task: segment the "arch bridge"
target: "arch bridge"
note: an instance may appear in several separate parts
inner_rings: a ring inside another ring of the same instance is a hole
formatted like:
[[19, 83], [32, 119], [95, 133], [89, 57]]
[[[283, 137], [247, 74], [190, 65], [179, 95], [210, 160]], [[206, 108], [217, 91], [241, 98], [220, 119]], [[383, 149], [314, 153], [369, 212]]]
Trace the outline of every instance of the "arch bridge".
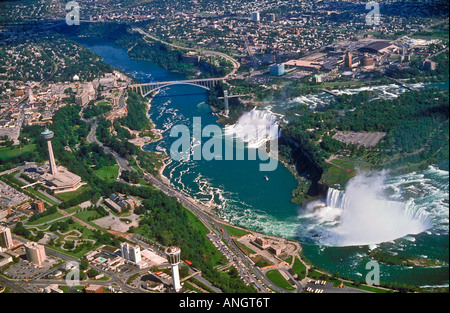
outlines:
[[139, 93], [143, 96], [147, 96], [153, 92], [169, 86], [176, 85], [191, 85], [200, 87], [209, 90], [219, 83], [219, 82], [225, 80], [222, 78], [210, 78], [208, 79], [182, 80], [174, 81], [153, 82], [149, 83], [135, 84], [129, 84], [128, 88]]

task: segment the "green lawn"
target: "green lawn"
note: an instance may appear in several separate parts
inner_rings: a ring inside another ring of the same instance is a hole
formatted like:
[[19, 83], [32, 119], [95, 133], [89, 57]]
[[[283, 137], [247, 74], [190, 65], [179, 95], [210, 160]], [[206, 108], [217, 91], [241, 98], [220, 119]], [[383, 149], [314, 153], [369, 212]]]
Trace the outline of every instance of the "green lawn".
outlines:
[[390, 290], [378, 288], [373, 286], [363, 285], [364, 284], [358, 285], [356, 286], [351, 283], [347, 282], [344, 282], [345, 287], [346, 286], [360, 289], [376, 293], [386, 293], [391, 292]]
[[84, 192], [92, 188], [88, 185], [83, 185], [78, 189], [74, 191], [59, 193], [55, 195], [56, 197], [63, 201], [69, 201], [74, 198], [75, 198]]
[[83, 210], [80, 212], [75, 214], [75, 218], [76, 217], [80, 219], [87, 222], [87, 221], [97, 219], [101, 217], [96, 211], [92, 210], [92, 211], [87, 210]]
[[363, 170], [370, 169], [370, 164], [364, 161], [356, 160], [345, 158], [335, 158], [327, 163], [331, 165], [328, 169], [327, 172], [322, 175], [322, 182], [328, 185], [331, 185], [346, 182], [357, 174], [357, 168]]
[[119, 165], [115, 165], [111, 166], [104, 166], [97, 170], [95, 170], [95, 175], [103, 180], [114, 181], [116, 180], [119, 172]]
[[59, 212], [55, 212], [55, 213], [39, 218], [36, 220], [32, 222], [28, 222], [24, 225], [35, 225], [49, 222], [57, 218], [63, 217], [64, 216], [63, 214]]
[[95, 105], [100, 106], [110, 105], [110, 102], [108, 101], [103, 101], [99, 102]]
[[[52, 249], [71, 256], [77, 258], [81, 258], [90, 251], [95, 249], [101, 245], [98, 243], [94, 244], [94, 246], [90, 248], [85, 247], [81, 248], [76, 248], [72, 251], [68, 251], [61, 249], [62, 241], [66, 235], [62, 236], [58, 232], [54, 232], [61, 237], [56, 241], [56, 246], [48, 245], [46, 246]], [[89, 239], [93, 239], [93, 231], [83, 226], [76, 222], [72, 223], [74, 224], [69, 224], [67, 232], [74, 230], [78, 230], [82, 233], [81, 237], [74, 236], [74, 238], [78, 240]], [[75, 235], [75, 232], [72, 232], [71, 235]]]
[[228, 225], [222, 224], [220, 225], [230, 234], [228, 235], [239, 237], [245, 236], [245, 235], [249, 234], [249, 232], [244, 230], [233, 227]]
[[267, 278], [271, 281], [278, 286], [287, 290], [294, 290], [295, 288], [291, 286], [291, 285], [282, 275], [278, 270], [271, 270], [266, 273]]
[[32, 151], [36, 148], [36, 144], [31, 143], [26, 145], [22, 148], [20, 148], [17, 146], [4, 148], [0, 148], [0, 161], [7, 161], [15, 158], [22, 154], [27, 153]]
[[300, 280], [304, 278], [305, 276], [306, 271], [306, 267], [296, 256], [292, 269], [298, 276], [299, 281]]
[[255, 251], [249, 248], [245, 245], [236, 240], [234, 240], [235, 244], [247, 255], [253, 254], [257, 253]]

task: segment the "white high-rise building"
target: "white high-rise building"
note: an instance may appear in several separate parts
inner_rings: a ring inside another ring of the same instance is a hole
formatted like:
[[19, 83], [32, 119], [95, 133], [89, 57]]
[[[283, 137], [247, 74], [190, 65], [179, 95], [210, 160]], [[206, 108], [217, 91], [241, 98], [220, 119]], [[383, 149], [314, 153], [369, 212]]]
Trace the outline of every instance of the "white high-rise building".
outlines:
[[168, 257], [168, 260], [171, 266], [172, 271], [173, 287], [176, 292], [179, 292], [181, 289], [178, 264], [181, 262], [180, 257], [181, 250], [177, 247], [174, 246], [167, 248], [166, 253]]
[[137, 246], [130, 245], [127, 243], [122, 243], [121, 246], [122, 257], [135, 263], [139, 263], [141, 260], [141, 258], [140, 247], [136, 245]]

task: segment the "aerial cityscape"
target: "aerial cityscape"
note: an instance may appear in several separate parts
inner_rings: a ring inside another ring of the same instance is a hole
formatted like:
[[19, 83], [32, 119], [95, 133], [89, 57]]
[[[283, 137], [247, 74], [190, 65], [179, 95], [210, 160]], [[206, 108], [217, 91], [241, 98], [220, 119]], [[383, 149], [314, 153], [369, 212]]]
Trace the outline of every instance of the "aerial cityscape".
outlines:
[[211, 310], [220, 304], [207, 301], [207, 294], [247, 295], [239, 301], [226, 298], [221, 308], [272, 308], [269, 297], [282, 294], [341, 293], [449, 293], [449, 2], [442, 0], [164, 0], [8, 0], [0, 2], [0, 293], [120, 293], [169, 294], [176, 297], [175, 307]]

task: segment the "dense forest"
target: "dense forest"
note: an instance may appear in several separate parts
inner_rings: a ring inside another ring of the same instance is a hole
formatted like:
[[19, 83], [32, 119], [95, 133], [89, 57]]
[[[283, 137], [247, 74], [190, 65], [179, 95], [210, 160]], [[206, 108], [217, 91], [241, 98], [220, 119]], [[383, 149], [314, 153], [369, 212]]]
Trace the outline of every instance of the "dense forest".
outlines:
[[127, 127], [131, 129], [140, 131], [149, 126], [150, 123], [147, 117], [147, 103], [149, 100], [143, 97], [139, 93], [132, 91], [128, 91], [127, 100], [126, 99], [127, 107], [127, 115], [119, 119], [119, 121], [122, 125]]

